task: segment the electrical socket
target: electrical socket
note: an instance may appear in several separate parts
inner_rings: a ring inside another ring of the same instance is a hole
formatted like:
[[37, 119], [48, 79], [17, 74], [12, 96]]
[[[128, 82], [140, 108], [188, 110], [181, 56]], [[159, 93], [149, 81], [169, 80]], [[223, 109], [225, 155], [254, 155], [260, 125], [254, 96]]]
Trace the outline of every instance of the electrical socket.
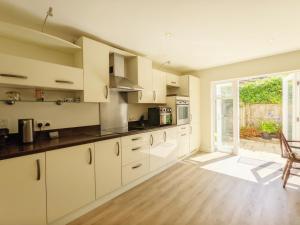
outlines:
[[0, 119], [0, 128], [8, 128], [8, 119]]
[[[51, 126], [51, 122], [47, 120], [37, 120], [36, 122], [36, 126], [38, 129], [45, 128], [49, 128]], [[38, 124], [42, 124], [41, 128], [40, 126], [39, 128]], [[47, 125], [48, 124], [50, 125]]]

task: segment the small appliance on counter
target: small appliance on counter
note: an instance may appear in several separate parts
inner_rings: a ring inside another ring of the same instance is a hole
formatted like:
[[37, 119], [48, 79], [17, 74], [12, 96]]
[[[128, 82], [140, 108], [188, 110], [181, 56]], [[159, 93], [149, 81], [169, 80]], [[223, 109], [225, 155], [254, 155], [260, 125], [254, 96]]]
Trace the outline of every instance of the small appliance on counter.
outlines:
[[35, 138], [34, 125], [34, 120], [32, 119], [19, 119], [18, 122], [18, 130], [19, 134], [20, 142], [24, 144], [31, 143], [33, 143]]
[[172, 111], [170, 107], [162, 106], [158, 106], [160, 107], [148, 108], [148, 122], [150, 126], [157, 126], [164, 125], [168, 125], [172, 124]]
[[9, 132], [10, 131], [6, 128], [0, 128], [0, 146], [4, 146], [5, 145], [8, 138]]

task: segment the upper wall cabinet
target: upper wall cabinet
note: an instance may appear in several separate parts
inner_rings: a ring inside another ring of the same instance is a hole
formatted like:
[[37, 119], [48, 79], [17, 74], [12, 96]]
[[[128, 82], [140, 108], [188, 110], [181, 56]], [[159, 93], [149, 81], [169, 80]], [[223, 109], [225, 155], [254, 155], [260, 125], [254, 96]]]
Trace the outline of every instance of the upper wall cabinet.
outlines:
[[153, 89], [154, 99], [154, 103], [162, 103], [160, 104], [166, 103], [166, 77], [165, 72], [154, 69], [153, 70], [152, 72], [153, 76]]
[[109, 102], [109, 57], [110, 47], [106, 45], [87, 38], [82, 36], [77, 42], [78, 45], [82, 46], [83, 51], [76, 54], [76, 60], [79, 66], [83, 67], [84, 74], [83, 78], [84, 82], [84, 89], [81, 96], [81, 100], [85, 102]]
[[81, 47], [53, 36], [34, 30], [27, 28], [1, 22], [0, 23], [0, 83], [9, 86], [13, 86], [36, 87], [54, 89], [79, 90], [83, 90], [83, 70], [75, 65], [75, 53], [81, 51]]
[[148, 59], [143, 57], [138, 56], [136, 57], [131, 57], [127, 59], [127, 73], [128, 79], [142, 87], [143, 89], [142, 91], [130, 93], [128, 95], [128, 101], [131, 103], [153, 103], [154, 99], [153, 89], [152, 66], [152, 61]]
[[166, 78], [167, 86], [176, 87], [180, 87], [179, 76], [175, 75], [176, 74], [166, 73]]

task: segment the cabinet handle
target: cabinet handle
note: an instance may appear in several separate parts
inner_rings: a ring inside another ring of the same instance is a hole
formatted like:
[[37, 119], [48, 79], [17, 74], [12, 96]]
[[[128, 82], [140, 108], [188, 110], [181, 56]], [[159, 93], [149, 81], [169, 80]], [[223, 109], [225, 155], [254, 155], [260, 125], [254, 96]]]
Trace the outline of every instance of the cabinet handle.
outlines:
[[185, 127], [181, 127], [182, 130], [187, 128]]
[[164, 142], [166, 142], [167, 136], [166, 131], [164, 131]]
[[0, 76], [8, 78], [13, 78], [22, 79], [26, 79], [29, 77], [22, 75], [8, 74], [0, 74]]
[[187, 134], [181, 134], [181, 136], [185, 136]]
[[140, 91], [140, 96], [139, 100], [142, 100], [143, 93], [144, 92]]
[[108, 85], [105, 86], [106, 90], [106, 94], [105, 97], [107, 100], [108, 96], [108, 92], [109, 93], [108, 89]]
[[154, 138], [153, 140], [153, 135], [151, 133], [150, 138], [150, 143], [151, 147], [153, 144]]
[[117, 146], [117, 154], [115, 155], [119, 156], [120, 154], [120, 146], [119, 142], [116, 142]]
[[137, 148], [132, 148], [132, 151], [135, 151], [141, 149], [141, 147], [135, 147]]
[[39, 181], [41, 178], [40, 164], [40, 160], [38, 159], [36, 160], [37, 172], [37, 178], [35, 178]]
[[176, 82], [174, 81], [170, 82], [173, 84], [176, 84]]
[[155, 102], [156, 100], [156, 91], [153, 91], [153, 98]]
[[73, 81], [61, 80], [55, 80], [56, 83], [69, 84], [74, 84], [74, 82]]
[[89, 148], [89, 153], [90, 159], [89, 164], [91, 165], [93, 160], [92, 155], [92, 150], [93, 149]]
[[142, 163], [141, 163], [137, 164], [137, 165], [132, 167], [132, 169], [136, 169], [142, 166]]
[[130, 140], [134, 141], [142, 139], [141, 137], [136, 137], [138, 138], [133, 138]]

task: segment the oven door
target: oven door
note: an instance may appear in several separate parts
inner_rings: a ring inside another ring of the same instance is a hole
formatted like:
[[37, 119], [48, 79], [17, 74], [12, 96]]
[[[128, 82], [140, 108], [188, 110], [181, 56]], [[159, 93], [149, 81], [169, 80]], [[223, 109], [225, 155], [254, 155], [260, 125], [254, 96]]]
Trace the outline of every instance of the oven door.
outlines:
[[183, 104], [181, 105], [177, 105], [177, 114], [176, 112], [177, 125], [181, 125], [188, 124], [190, 122], [189, 119], [189, 105], [187, 104]]

